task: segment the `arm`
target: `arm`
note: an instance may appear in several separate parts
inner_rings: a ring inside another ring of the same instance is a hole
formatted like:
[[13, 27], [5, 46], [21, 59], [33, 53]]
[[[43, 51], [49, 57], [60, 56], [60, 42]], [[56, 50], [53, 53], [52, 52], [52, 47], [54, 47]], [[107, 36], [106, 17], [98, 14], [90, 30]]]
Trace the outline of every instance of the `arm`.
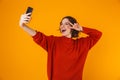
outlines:
[[[30, 22], [31, 18], [31, 17], [27, 15], [29, 15], [32, 13], [27, 13], [29, 14], [25, 14], [21, 15], [20, 21], [19, 24], [21, 28], [31, 36], [32, 36], [34, 41], [43, 48], [48, 51], [48, 48], [52, 47], [51, 46], [51, 45], [53, 42], [53, 36], [47, 36], [40, 32], [38, 32], [35, 30], [34, 30], [28, 26], [26, 24]], [[50, 46], [50, 47], [49, 47], [49, 46]]]
[[95, 45], [98, 40], [99, 40], [102, 35], [102, 32], [98, 31], [99, 30], [89, 28], [83, 27], [83, 31], [81, 31], [89, 36], [86, 37], [82, 39], [86, 41], [85, 42], [89, 45], [89, 49], [90, 48]]
[[[92, 46], [95, 45], [95, 44], [100, 38], [102, 36], [102, 32], [99, 31], [95, 29], [87, 28], [86, 27], [83, 27], [78, 24], [78, 23], [75, 23], [73, 26], [73, 27], [71, 27], [71, 28], [84, 33], [87, 34], [88, 36], [84, 38], [81, 38], [81, 40], [83, 40], [83, 41], [86, 45], [88, 45], [89, 48], [89, 50]], [[84, 41], [85, 41], [85, 42]]]
[[32, 36], [36, 35], [36, 31], [29, 27], [30, 26], [25, 25], [30, 22], [31, 18], [31, 17], [27, 15], [29, 15], [32, 13], [27, 13], [29, 14], [25, 14], [21, 15], [20, 21], [19, 24], [21, 28], [31, 36]]
[[47, 51], [49, 51], [54, 45], [54, 36], [50, 35], [52, 36], [47, 36], [44, 34], [40, 32], [36, 31], [36, 35], [33, 36], [33, 40], [44, 49]]

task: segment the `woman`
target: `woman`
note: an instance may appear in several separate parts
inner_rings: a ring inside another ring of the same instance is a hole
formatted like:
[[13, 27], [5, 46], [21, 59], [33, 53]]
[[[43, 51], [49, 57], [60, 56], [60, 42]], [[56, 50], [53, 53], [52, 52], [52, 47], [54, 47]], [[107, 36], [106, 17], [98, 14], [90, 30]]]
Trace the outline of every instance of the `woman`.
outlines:
[[[29, 15], [32, 13], [27, 13], [29, 14], [24, 14], [21, 16], [20, 23], [20, 27], [23, 29], [32, 36], [34, 41], [48, 52], [48, 62], [47, 66], [48, 78], [50, 80], [82, 80], [82, 76], [84, 64], [87, 56], [88, 51], [91, 49], [100, 38], [102, 34], [101, 32], [97, 30], [84, 27], [80, 26], [76, 20], [76, 19], [70, 16], [67, 16], [62, 19], [60, 23], [60, 31], [62, 35], [63, 36], [58, 37], [54, 36], [47, 36], [40, 32], [32, 29], [26, 25], [27, 22], [28, 24], [31, 18]], [[88, 35], [87, 37], [78, 38], [79, 31], [80, 32], [82, 32]], [[77, 38], [78, 39], [73, 39], [73, 38]]]

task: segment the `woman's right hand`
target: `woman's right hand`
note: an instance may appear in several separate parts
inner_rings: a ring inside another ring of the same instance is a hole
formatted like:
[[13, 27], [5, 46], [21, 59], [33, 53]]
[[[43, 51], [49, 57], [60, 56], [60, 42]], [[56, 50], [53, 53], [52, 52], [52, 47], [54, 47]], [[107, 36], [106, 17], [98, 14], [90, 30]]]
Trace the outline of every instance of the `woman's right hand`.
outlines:
[[23, 14], [21, 15], [19, 23], [20, 27], [22, 27], [26, 26], [26, 24], [30, 22], [31, 18], [29, 15], [32, 13], [26, 13], [28, 14]]

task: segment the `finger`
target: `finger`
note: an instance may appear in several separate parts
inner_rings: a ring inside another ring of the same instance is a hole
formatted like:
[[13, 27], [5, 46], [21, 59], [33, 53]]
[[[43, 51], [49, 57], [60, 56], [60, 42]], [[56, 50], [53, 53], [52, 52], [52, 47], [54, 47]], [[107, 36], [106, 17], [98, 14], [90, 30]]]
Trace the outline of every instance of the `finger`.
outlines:
[[29, 16], [23, 16], [22, 19], [31, 19], [31, 17]]
[[28, 16], [32, 14], [33, 13], [27, 13], [26, 15]]
[[78, 23], [74, 23], [75, 27], [76, 26], [80, 25]]
[[71, 23], [68, 23], [72, 26], [75, 26]]
[[74, 27], [70, 27], [70, 29], [76, 29]]
[[25, 24], [30, 22], [26, 20], [27, 21], [23, 21], [24, 24], [25, 22]]
[[81, 26], [77, 23], [76, 23], [73, 25], [77, 28], [79, 28]]
[[26, 19], [31, 19], [31, 17], [29, 16], [27, 16]]
[[25, 20], [30, 21], [30, 19], [29, 19], [25, 19], [22, 21], [27, 21]]
[[27, 17], [24, 13], [22, 16], [21, 14], [21, 19], [25, 19]]

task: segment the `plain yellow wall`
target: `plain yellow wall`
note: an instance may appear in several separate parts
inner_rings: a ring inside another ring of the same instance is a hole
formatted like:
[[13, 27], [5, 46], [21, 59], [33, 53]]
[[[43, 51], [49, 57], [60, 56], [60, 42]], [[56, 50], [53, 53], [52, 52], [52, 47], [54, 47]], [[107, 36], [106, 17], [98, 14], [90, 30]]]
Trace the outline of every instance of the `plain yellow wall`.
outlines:
[[69, 15], [75, 17], [79, 22], [82, 26], [91, 27], [91, 28], [95, 28], [103, 32], [103, 35], [99, 42], [91, 49], [88, 55], [85, 65], [83, 75], [83, 80], [120, 80], [120, 27], [120, 0], [0, 0], [0, 80], [47, 80], [47, 66], [46, 68], [47, 60], [47, 55], [46, 51], [45, 51], [35, 43], [33, 41], [31, 37], [19, 27], [19, 21], [20, 15], [24, 13], [27, 7], [28, 6], [32, 6], [34, 9], [32, 16], [32, 20], [30, 24], [28, 25], [32, 27], [32, 28], [40, 31], [47, 35], [54, 35], [59, 36], [60, 34], [58, 30], [59, 26], [59, 23], [62, 17]]

